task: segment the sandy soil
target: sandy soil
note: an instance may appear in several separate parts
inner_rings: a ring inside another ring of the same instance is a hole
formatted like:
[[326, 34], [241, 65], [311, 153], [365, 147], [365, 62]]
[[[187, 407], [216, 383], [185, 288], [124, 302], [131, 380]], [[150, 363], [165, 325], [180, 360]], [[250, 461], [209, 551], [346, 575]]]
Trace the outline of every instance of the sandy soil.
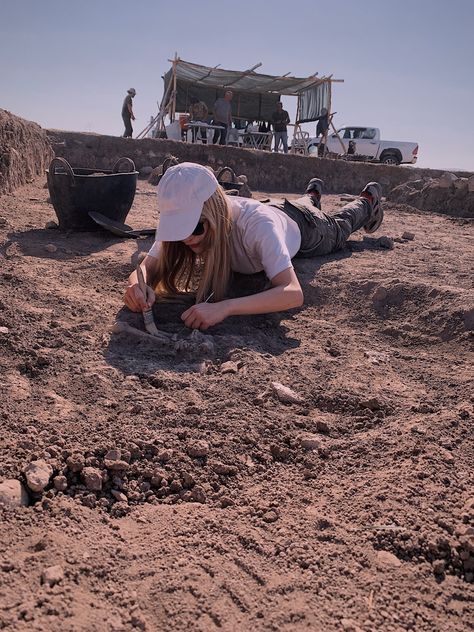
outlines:
[[[124, 280], [151, 240], [122, 240], [101, 232], [68, 235], [43, 227], [54, 217], [42, 179], [1, 198], [0, 261], [1, 392], [0, 479], [23, 478], [22, 470], [31, 460], [44, 459], [51, 465], [59, 492], [52, 483], [25, 508], [0, 509], [0, 629], [59, 631], [197, 630], [202, 631], [387, 631], [466, 632], [474, 619], [473, 361], [474, 298], [473, 293], [474, 230], [471, 223], [389, 204], [380, 234], [398, 238], [407, 230], [415, 239], [395, 241], [393, 250], [380, 248], [375, 240], [354, 235], [346, 250], [334, 256], [295, 263], [307, 299], [302, 309], [277, 315], [232, 319], [208, 332], [209, 337], [193, 342], [178, 320], [184, 305], [159, 305], [155, 314], [157, 325], [183, 342], [180, 353], [109, 331], [117, 317], [143, 330], [142, 319], [121, 309]], [[156, 224], [154, 189], [141, 182], [128, 221], [136, 227]], [[300, 400], [290, 404], [278, 400], [273, 381], [293, 389]], [[120, 450], [118, 470], [103, 461], [111, 448]], [[325, 210], [343, 205], [338, 196], [326, 196]], [[242, 292], [258, 286], [259, 278], [236, 284]], [[60, 566], [56, 580], [42, 574], [50, 566]]]

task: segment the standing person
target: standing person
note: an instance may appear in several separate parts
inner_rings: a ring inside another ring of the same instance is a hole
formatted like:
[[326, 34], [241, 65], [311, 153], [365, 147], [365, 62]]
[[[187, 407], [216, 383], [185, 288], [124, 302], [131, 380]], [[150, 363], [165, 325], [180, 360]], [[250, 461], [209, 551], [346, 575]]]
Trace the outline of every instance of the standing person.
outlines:
[[284, 153], [288, 153], [288, 142], [287, 125], [290, 121], [288, 112], [284, 110], [282, 102], [277, 102], [277, 110], [272, 115], [273, 126], [275, 134], [275, 140], [274, 151], [278, 153], [280, 142], [282, 141]]
[[226, 141], [228, 127], [230, 129], [232, 122], [232, 108], [231, 103], [233, 96], [233, 92], [228, 89], [225, 93], [223, 98], [218, 98], [214, 104], [213, 117], [213, 124], [223, 127], [225, 129], [215, 131], [213, 139], [213, 143], [216, 144], [219, 138], [219, 145], [225, 145]]
[[[249, 315], [283, 311], [303, 305], [303, 292], [293, 267], [292, 257], [311, 257], [328, 254], [344, 247], [351, 233], [363, 227], [368, 234], [377, 230], [383, 219], [380, 184], [373, 182], [366, 185], [358, 198], [331, 216], [320, 211], [306, 195], [292, 203], [287, 200], [280, 204], [270, 206], [253, 199], [226, 196], [212, 172], [200, 165], [186, 162], [167, 169], [157, 188], [160, 216], [155, 242], [141, 265], [147, 285], [146, 297], [139, 288], [136, 271], [130, 275], [124, 298], [125, 303], [133, 312], [149, 309], [155, 301], [155, 293], [170, 296], [195, 291], [197, 303], [182, 313], [181, 318], [187, 327], [204, 330], [233, 315]], [[252, 295], [230, 299], [226, 298], [231, 271], [247, 274], [265, 271], [272, 288]], [[319, 189], [322, 183], [311, 181]]]
[[316, 137], [321, 139], [318, 145], [318, 156], [323, 157], [326, 149], [324, 141], [327, 137], [327, 133], [329, 129], [330, 122], [329, 121], [329, 113], [326, 107], [321, 108], [321, 113], [319, 117], [315, 119], [317, 121], [316, 133]]
[[[208, 111], [206, 104], [195, 97], [191, 97], [190, 102], [189, 113], [191, 122], [203, 122], [207, 123]], [[203, 144], [207, 144], [206, 128], [192, 128], [192, 139], [195, 143], [197, 135], [198, 131], [199, 131], [201, 138]]]
[[122, 111], [122, 118], [125, 126], [125, 130], [123, 136], [125, 138], [130, 137], [131, 139], [133, 133], [133, 129], [131, 123], [132, 119], [134, 122], [135, 118], [132, 106], [132, 100], [136, 94], [136, 90], [132, 88], [127, 91], [127, 94], [123, 102]]

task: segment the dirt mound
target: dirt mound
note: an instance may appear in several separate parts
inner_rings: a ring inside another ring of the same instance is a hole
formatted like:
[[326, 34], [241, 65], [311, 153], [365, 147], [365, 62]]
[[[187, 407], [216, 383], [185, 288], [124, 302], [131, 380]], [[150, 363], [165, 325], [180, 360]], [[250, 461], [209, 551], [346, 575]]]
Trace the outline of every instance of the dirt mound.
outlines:
[[5, 110], [0, 109], [0, 194], [12, 192], [17, 187], [31, 181], [35, 176], [43, 174], [53, 156], [53, 153], [50, 142], [46, 134], [39, 125], [16, 116]]
[[389, 192], [387, 199], [393, 202], [407, 204], [422, 210], [433, 211], [450, 215], [457, 217], [474, 218], [474, 175], [470, 178], [460, 178], [450, 173], [445, 173], [439, 179], [427, 178], [407, 182], [396, 187]]

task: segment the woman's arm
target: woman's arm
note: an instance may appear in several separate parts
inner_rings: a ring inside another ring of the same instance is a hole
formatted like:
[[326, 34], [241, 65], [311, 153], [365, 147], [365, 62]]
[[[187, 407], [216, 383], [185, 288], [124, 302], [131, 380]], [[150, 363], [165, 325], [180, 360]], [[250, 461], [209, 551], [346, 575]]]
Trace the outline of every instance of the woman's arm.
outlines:
[[159, 261], [155, 256], [147, 255], [140, 265], [142, 269], [147, 287], [147, 296], [145, 297], [141, 291], [138, 282], [136, 270], [131, 273], [128, 280], [128, 284], [124, 296], [124, 302], [133, 312], [139, 312], [150, 308], [155, 301], [155, 294], [151, 286], [156, 286]]
[[216, 303], [202, 303], [195, 305], [184, 312], [181, 317], [187, 327], [204, 330], [211, 326], [223, 321], [227, 317], [235, 315], [247, 315], [277, 312], [301, 306], [303, 302], [303, 292], [292, 266], [278, 274], [271, 280], [272, 288], [256, 294], [244, 297], [226, 300]]

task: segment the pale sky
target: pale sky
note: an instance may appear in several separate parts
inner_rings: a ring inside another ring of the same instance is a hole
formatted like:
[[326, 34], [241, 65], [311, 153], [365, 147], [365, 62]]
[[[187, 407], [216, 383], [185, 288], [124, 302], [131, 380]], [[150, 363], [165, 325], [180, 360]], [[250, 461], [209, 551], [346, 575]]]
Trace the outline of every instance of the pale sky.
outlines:
[[[302, 78], [317, 72], [346, 80], [333, 86], [333, 107], [336, 127], [346, 124], [380, 127], [383, 139], [415, 141], [420, 145], [418, 166], [474, 170], [473, 79], [474, 49], [474, 0], [296, 0], [248, 1], [207, 0], [174, 2], [157, 0], [0, 0], [0, 107], [47, 127], [121, 135], [123, 128], [120, 111], [127, 88], [138, 90], [134, 102], [136, 132], [144, 128], [163, 94], [163, 75], [176, 51], [183, 60], [240, 71], [262, 62], [261, 72], [278, 75], [288, 73]], [[284, 98], [285, 105], [293, 119], [297, 99]], [[305, 126], [313, 134], [315, 125]]]

